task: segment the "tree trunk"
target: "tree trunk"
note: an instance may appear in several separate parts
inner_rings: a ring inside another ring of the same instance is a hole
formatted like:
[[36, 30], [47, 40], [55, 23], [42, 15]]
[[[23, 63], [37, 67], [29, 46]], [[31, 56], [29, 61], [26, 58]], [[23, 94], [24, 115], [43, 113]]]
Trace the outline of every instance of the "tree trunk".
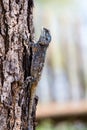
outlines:
[[[30, 70], [31, 60], [28, 53], [31, 53], [26, 51], [26, 46], [25, 48], [24, 44], [26, 45], [30, 44], [31, 40], [32, 42], [34, 38], [33, 16], [33, 0], [0, 0], [0, 130], [28, 130], [28, 117], [30, 96], [29, 91], [29, 84], [25, 89], [23, 86], [24, 81], [26, 77], [30, 75]], [[36, 98], [34, 103], [32, 117], [32, 121], [30, 125], [32, 126], [32, 130], [36, 129], [35, 128], [35, 114], [36, 110], [37, 98]]]

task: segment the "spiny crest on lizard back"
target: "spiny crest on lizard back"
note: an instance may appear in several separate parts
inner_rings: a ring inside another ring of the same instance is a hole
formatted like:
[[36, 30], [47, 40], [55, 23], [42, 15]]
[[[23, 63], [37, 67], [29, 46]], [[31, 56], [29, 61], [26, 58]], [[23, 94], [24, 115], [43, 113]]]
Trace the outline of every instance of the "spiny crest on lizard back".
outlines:
[[49, 30], [45, 28], [43, 28], [41, 32], [41, 33], [38, 43], [43, 46], [48, 46], [51, 40], [51, 35]]

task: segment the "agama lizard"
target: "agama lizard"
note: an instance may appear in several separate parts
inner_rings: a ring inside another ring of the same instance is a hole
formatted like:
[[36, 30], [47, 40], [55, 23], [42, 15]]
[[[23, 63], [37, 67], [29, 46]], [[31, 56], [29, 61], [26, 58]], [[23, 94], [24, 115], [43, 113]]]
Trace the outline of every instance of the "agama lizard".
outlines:
[[[30, 75], [32, 76], [27, 77], [25, 81], [25, 85], [29, 85], [27, 84], [30, 83], [30, 97], [29, 112], [29, 120], [31, 120], [32, 109], [34, 96], [35, 96], [36, 89], [41, 76], [41, 73], [43, 69], [45, 60], [46, 52], [46, 51], [48, 47], [50, 42], [51, 42], [51, 38], [50, 31], [48, 29], [44, 28], [43, 29], [41, 33], [40, 37], [37, 43], [32, 43], [30, 44], [30, 48], [31, 52], [30, 53], [32, 54], [30, 54], [32, 58], [31, 59], [31, 66]], [[29, 48], [28, 46], [27, 48]]]

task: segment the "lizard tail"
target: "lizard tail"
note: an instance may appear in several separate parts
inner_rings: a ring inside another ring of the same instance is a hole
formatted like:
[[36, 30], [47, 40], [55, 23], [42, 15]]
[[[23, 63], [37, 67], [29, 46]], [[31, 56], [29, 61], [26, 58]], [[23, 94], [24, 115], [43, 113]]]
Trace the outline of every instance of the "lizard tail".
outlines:
[[37, 85], [33, 84], [32, 83], [30, 93], [30, 97], [29, 110], [28, 122], [28, 126], [31, 126], [32, 116], [32, 109], [35, 95], [36, 90], [36, 86]]

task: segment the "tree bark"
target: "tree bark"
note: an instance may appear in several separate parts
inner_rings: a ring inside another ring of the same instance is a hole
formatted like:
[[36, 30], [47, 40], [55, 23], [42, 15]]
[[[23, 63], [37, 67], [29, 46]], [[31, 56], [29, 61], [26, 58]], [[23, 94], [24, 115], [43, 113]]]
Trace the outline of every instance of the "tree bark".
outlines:
[[[28, 130], [28, 118], [30, 94], [29, 89], [29, 84], [25, 89], [23, 86], [24, 81], [26, 77], [30, 75], [30, 71], [31, 59], [28, 54], [24, 45], [25, 44], [30, 44], [31, 41], [33, 41], [34, 37], [33, 14], [33, 0], [0, 0], [0, 130]], [[32, 116], [32, 120], [31, 125], [33, 130], [35, 129], [35, 124], [36, 110], [37, 98], [36, 98], [34, 103]]]

